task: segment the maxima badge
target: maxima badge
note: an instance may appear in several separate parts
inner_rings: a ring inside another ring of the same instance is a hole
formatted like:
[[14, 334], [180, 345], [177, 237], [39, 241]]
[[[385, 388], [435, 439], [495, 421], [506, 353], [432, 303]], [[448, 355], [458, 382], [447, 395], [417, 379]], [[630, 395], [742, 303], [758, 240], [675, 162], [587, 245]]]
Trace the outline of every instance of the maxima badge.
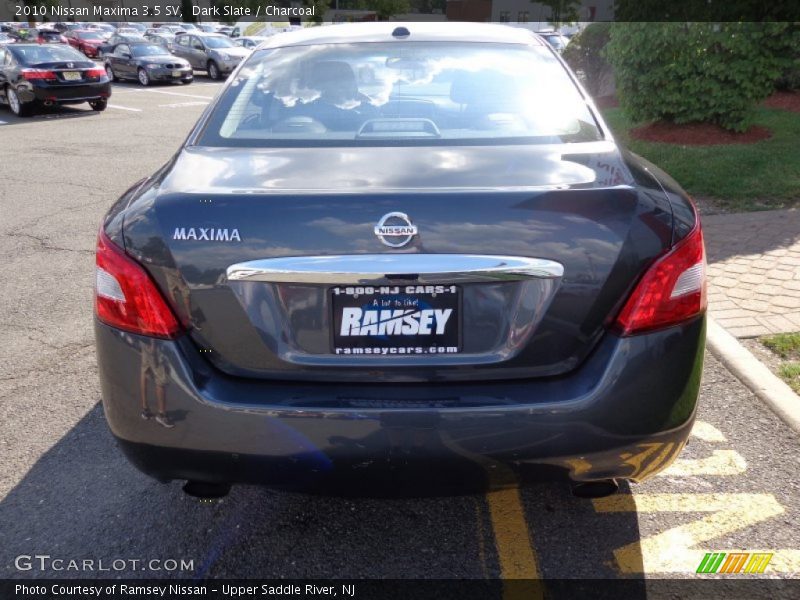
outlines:
[[417, 228], [405, 213], [399, 212], [390, 212], [383, 216], [374, 228], [374, 233], [384, 245], [394, 248], [399, 248], [407, 245], [418, 232]]

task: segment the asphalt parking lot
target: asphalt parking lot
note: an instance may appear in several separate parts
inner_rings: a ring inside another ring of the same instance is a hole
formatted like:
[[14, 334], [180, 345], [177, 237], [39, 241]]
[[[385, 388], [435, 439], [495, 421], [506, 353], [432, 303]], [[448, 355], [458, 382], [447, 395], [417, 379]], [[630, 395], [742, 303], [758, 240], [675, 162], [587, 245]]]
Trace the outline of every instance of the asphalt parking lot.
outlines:
[[[87, 106], [50, 110], [23, 120], [0, 108], [0, 353], [0, 577], [104, 576], [109, 573], [16, 569], [15, 556], [43, 554], [65, 559], [172, 559], [192, 561], [188, 571], [145, 572], [130, 566], [112, 576], [433, 578], [800, 577], [800, 439], [712, 357], [707, 356], [698, 421], [689, 445], [669, 470], [641, 485], [623, 486], [619, 495], [597, 500], [573, 499], [566, 485], [547, 483], [474, 495], [423, 498], [327, 497], [240, 486], [221, 502], [200, 502], [182, 494], [180, 483], [161, 485], [136, 472], [118, 452], [102, 418], [91, 327], [94, 243], [101, 215], [127, 187], [167, 161], [220, 86], [200, 76], [193, 85], [144, 88], [133, 84], [115, 84], [107, 112], [95, 113]], [[707, 553], [772, 553], [763, 575], [696, 575], [696, 570]], [[657, 446], [642, 446], [642, 455], [663, 451]]]

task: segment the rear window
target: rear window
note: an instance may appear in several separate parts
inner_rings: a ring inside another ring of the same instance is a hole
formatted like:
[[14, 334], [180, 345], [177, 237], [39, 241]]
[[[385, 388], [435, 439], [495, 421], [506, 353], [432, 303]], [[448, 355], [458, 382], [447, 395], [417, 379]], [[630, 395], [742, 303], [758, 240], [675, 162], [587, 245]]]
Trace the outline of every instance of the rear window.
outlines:
[[7, 47], [11, 53], [20, 62], [26, 65], [35, 66], [35, 64], [65, 61], [85, 62], [89, 60], [79, 52], [66, 45], [49, 46], [39, 45], [12, 45]]
[[509, 44], [434, 42], [406, 42], [315, 45], [260, 50], [254, 53], [241, 68], [216, 105], [198, 143], [206, 146], [406, 145], [585, 142], [603, 138], [589, 109], [563, 66], [546, 47]]
[[141, 57], [157, 55], [164, 55], [165, 51], [162, 46], [151, 44], [136, 44], [131, 46], [132, 55], [135, 57]]

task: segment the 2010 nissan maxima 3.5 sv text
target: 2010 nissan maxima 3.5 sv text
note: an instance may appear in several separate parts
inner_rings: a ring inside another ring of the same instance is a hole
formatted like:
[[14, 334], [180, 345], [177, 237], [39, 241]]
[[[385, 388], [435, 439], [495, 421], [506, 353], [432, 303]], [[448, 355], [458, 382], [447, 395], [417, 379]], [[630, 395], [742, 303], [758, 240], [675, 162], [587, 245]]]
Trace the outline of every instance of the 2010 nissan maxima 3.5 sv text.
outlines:
[[693, 424], [702, 367], [706, 309], [703, 241], [698, 215], [687, 195], [663, 172], [616, 144], [594, 105], [553, 50], [531, 32], [495, 25], [374, 23], [313, 28], [275, 37], [263, 44], [237, 69], [174, 157], [154, 175], [134, 185], [108, 212], [99, 235], [96, 264], [96, 336], [105, 415], [129, 460], [158, 480], [182, 479], [223, 492], [231, 482], [301, 485], [363, 479], [368, 472], [392, 482], [465, 477], [471, 468], [501, 463], [522, 476], [561, 476], [583, 489], [609, 490], [617, 480], [641, 481], [668, 465], [681, 450]]

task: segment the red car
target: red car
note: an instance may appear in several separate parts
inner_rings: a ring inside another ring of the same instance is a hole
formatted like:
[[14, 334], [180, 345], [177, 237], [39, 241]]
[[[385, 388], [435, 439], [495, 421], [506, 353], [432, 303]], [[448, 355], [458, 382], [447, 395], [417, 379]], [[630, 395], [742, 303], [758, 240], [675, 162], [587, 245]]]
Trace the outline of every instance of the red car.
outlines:
[[95, 57], [99, 56], [99, 47], [104, 44], [106, 39], [101, 31], [87, 30], [72, 30], [64, 34], [69, 44], [82, 52], [88, 57]]

